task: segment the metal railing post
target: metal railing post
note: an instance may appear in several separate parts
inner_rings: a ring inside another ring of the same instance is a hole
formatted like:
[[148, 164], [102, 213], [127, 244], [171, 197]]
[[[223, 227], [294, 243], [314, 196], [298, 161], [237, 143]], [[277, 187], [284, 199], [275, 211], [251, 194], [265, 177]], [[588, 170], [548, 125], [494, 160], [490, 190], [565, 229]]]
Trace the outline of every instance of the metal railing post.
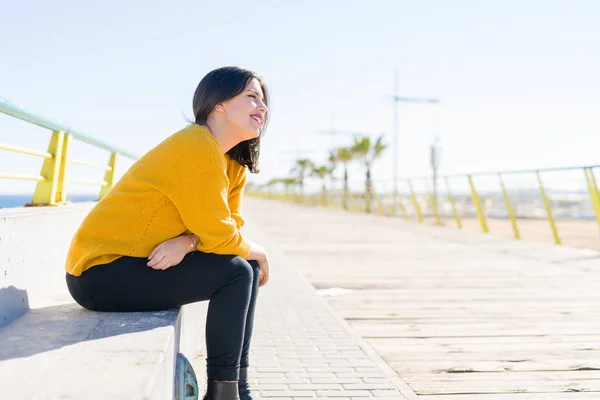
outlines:
[[475, 206], [478, 219], [480, 223], [481, 227], [483, 233], [489, 233], [489, 230], [485, 215], [482, 208], [480, 199], [478, 195], [471, 175], [467, 175], [471, 189], [472, 195], [472, 199]]
[[424, 221], [423, 214], [422, 216], [421, 208], [415, 193], [410, 179], [408, 179], [409, 190], [410, 190], [412, 202], [416, 212], [417, 220], [421, 223], [425, 222]]
[[445, 180], [448, 196], [449, 202], [450, 202], [457, 225], [458, 229], [462, 229], [462, 224], [460, 216], [458, 212], [455, 204], [454, 197], [452, 196], [448, 178], [446, 177], [445, 176]]
[[428, 196], [430, 200], [432, 207], [432, 212], [434, 216], [437, 225], [442, 225], [441, 219], [438, 210], [438, 206], [436, 197], [433, 193], [429, 191], [429, 185], [427, 185]]
[[542, 198], [546, 209], [548, 221], [549, 221], [554, 239], [555, 243], [558, 245], [562, 244], [558, 231], [556, 224], [555, 219], [553, 215], [550, 202], [548, 197], [546, 194], [541, 178], [540, 172], [536, 171], [537, 178], [539, 185]]
[[72, 140], [72, 134], [65, 134], [63, 140], [63, 148], [61, 153], [60, 164], [60, 169], [56, 194], [56, 202], [61, 203], [65, 202], [67, 197], [67, 188], [68, 166], [69, 161], [70, 147]]
[[64, 132], [60, 131], [53, 131], [47, 150], [47, 152], [53, 156], [44, 160], [40, 174], [44, 179], [37, 183], [33, 196], [31, 205], [51, 205], [56, 204], [56, 198], [59, 182], [64, 180], [65, 177], [60, 174], [65, 172], [61, 170], [61, 165], [64, 137]]
[[584, 171], [593, 206], [595, 211], [597, 221], [600, 226], [600, 198], [597, 186], [593, 172], [591, 168], [584, 168]]
[[517, 221], [511, 205], [510, 199], [501, 175], [499, 172], [498, 176], [501, 188], [502, 188], [504, 198], [508, 214], [513, 230], [514, 236], [516, 239], [520, 239], [520, 233], [517, 225]]
[[104, 180], [107, 184], [101, 188], [98, 199], [102, 199], [110, 190], [113, 187], [115, 179], [116, 165], [118, 154], [117, 152], [112, 152], [109, 163], [109, 167], [105, 173]]

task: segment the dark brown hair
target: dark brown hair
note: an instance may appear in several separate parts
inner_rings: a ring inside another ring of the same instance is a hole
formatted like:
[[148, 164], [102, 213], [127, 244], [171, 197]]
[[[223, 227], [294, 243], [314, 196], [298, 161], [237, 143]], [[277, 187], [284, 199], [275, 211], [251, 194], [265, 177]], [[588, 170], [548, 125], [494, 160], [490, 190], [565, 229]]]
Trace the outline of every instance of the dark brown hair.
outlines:
[[[250, 81], [255, 77], [258, 81], [262, 89], [264, 98], [264, 102], [267, 107], [269, 98], [266, 84], [254, 72], [237, 67], [222, 67], [209, 72], [201, 81], [196, 89], [193, 100], [194, 123], [201, 125], [205, 124], [211, 111], [219, 104], [233, 98], [242, 93]], [[248, 167], [249, 171], [253, 173], [259, 173], [259, 167], [260, 140], [266, 129], [269, 113], [266, 113], [259, 137], [241, 142], [226, 153], [232, 158], [237, 161], [243, 166]]]

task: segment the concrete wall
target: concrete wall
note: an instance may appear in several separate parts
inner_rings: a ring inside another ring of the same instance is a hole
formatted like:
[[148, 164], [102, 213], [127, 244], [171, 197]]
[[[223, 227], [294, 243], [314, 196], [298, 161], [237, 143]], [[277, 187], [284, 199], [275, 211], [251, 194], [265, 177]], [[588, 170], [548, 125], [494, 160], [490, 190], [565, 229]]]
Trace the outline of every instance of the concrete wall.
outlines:
[[95, 203], [81, 203], [72, 206], [0, 209], [0, 326], [5, 324], [32, 308], [64, 303], [65, 296], [69, 296], [64, 277], [64, 267], [65, 257], [73, 235], [83, 219]]

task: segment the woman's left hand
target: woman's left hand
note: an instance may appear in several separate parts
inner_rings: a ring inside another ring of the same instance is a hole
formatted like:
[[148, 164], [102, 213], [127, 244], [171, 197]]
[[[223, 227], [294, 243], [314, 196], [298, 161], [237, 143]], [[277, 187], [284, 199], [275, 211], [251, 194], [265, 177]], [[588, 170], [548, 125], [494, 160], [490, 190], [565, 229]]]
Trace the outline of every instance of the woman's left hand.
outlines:
[[165, 270], [170, 267], [179, 264], [190, 251], [195, 250], [195, 242], [192, 237], [188, 235], [184, 235], [166, 241], [157, 246], [152, 252], [148, 258], [148, 262], [147, 265], [152, 268], [158, 270]]

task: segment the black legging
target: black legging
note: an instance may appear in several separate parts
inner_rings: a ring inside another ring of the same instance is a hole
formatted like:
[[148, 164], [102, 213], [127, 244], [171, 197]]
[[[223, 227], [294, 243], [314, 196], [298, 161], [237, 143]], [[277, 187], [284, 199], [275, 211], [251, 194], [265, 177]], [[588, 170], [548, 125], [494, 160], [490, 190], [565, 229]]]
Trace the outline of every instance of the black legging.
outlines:
[[109, 264], [94, 266], [78, 277], [67, 274], [66, 279], [68, 288], [75, 301], [87, 309], [97, 311], [129, 312], [136, 311], [153, 311], [177, 308], [185, 304], [210, 299], [206, 323], [207, 373], [208, 380], [237, 380], [239, 376], [239, 367], [249, 367], [249, 350], [252, 332], [259, 277], [259, 264], [255, 261], [247, 261], [240, 257], [210, 254], [195, 251], [186, 255], [180, 264], [164, 270], [155, 270], [145, 264], [149, 261], [145, 258], [122, 257]]

